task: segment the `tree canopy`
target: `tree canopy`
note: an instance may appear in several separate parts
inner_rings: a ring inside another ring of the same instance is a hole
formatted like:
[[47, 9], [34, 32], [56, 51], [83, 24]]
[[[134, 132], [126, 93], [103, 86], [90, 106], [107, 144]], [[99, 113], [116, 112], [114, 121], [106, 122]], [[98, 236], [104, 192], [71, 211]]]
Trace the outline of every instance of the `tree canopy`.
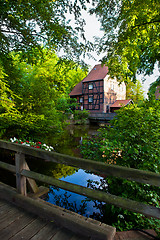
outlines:
[[152, 74], [156, 63], [160, 66], [159, 60], [160, 60], [160, 14], [160, 2], [157, 0], [147, 0], [143, 1], [135, 0], [112, 0], [114, 1], [106, 0], [97, 0], [94, 7], [90, 11], [91, 14], [96, 13], [100, 20], [104, 31], [104, 36], [97, 41], [97, 46], [98, 50], [106, 53], [106, 57], [102, 61], [108, 65], [109, 67], [111, 75], [115, 75], [121, 80], [126, 80], [130, 78], [134, 81], [136, 80], [136, 73], [142, 73], [146, 75]]
[[35, 64], [29, 64], [24, 60], [22, 62], [20, 55], [13, 52], [12, 55], [12, 62], [5, 66], [7, 68], [0, 68], [0, 92], [1, 96], [0, 107], [0, 118], [1, 122], [0, 131], [2, 130], [2, 134], [6, 129], [12, 134], [13, 130], [17, 135], [37, 134], [38, 132], [59, 131], [65, 119], [64, 111], [68, 111], [72, 104], [71, 103], [68, 95], [71, 90], [79, 81], [86, 76], [86, 72], [82, 69], [74, 62], [69, 60], [63, 61], [59, 58], [57, 56], [54, 52], [43, 49], [43, 59]]
[[[148, 0], [144, 1], [134, 0], [92, 0], [92, 7], [89, 14], [96, 14], [101, 22], [104, 35], [101, 39], [97, 38], [97, 51], [101, 51], [105, 52], [106, 56], [103, 60], [109, 67], [111, 76], [116, 75], [120, 81], [129, 79], [136, 80], [136, 73], [151, 74], [157, 62], [159, 66], [160, 52], [159, 53], [160, 46], [160, 4], [158, 0]], [[27, 52], [28, 56], [28, 60], [32, 60], [33, 55], [37, 54], [31, 50], [37, 45], [37, 51], [41, 51], [41, 45], [49, 46], [58, 51], [62, 49], [68, 53], [68, 57], [70, 56], [79, 58], [82, 53], [86, 53], [87, 49], [91, 49], [91, 44], [86, 41], [82, 43], [81, 39], [85, 39], [84, 30], [85, 21], [82, 17], [82, 10], [87, 10], [87, 4], [90, 0], [77, 0], [73, 1], [65, 0], [58, 0], [54, 1], [48, 0], [40, 1], [26, 0], [22, 1], [18, 0], [0, 0], [1, 9], [0, 10], [0, 52], [4, 54], [11, 50]], [[75, 25], [71, 24], [70, 20], [65, 17], [67, 13], [73, 14], [75, 21]]]
[[[30, 0], [0, 0], [0, 27], [0, 51], [3, 55], [13, 50], [16, 51], [22, 51], [25, 53], [30, 54], [30, 60], [33, 54], [32, 49], [36, 46], [39, 51], [41, 51], [41, 45], [52, 47], [53, 49], [58, 51], [62, 48], [69, 54], [73, 57], [81, 55], [82, 52], [87, 46], [78, 41], [78, 37], [79, 31], [83, 36], [83, 29], [84, 21], [80, 17], [80, 13], [81, 9], [86, 9], [85, 5], [82, 0], [73, 2], [73, 3], [67, 0], [59, 0], [55, 1], [51, 0], [36, 0], [38, 1]], [[70, 24], [70, 21], [66, 20], [66, 13], [68, 12], [74, 14], [76, 27], [72, 28]]]
[[132, 99], [135, 104], [137, 104], [141, 103], [144, 99], [144, 93], [142, 85], [139, 79], [138, 81], [137, 79], [136, 83], [131, 82], [133, 81], [128, 81], [127, 85], [126, 86], [126, 99]]

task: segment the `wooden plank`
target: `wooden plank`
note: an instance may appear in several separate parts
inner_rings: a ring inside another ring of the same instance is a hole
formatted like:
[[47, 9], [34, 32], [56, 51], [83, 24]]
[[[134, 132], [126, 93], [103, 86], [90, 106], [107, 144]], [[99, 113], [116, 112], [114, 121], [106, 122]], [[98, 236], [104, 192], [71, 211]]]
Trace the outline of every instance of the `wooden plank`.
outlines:
[[13, 218], [15, 214], [15, 216], [19, 215], [18, 216], [23, 213], [17, 209], [19, 208], [12, 207], [14, 206], [10, 207], [9, 205], [9, 211], [6, 210], [8, 209], [4, 209], [4, 211], [2, 211], [0, 218], [0, 222], [5, 221], [3, 220], [8, 219], [12, 217], [13, 215]]
[[34, 220], [33, 216], [31, 215], [26, 214], [17, 219], [13, 222], [10, 224], [5, 227], [7, 228], [2, 229], [0, 232], [1, 239], [6, 240], [10, 239], [12, 237], [18, 233]]
[[39, 232], [47, 223], [44, 221], [38, 218], [39, 219], [36, 219], [31, 222], [24, 228], [12, 237], [11, 236], [10, 240], [18, 240], [23, 238], [23, 240], [27, 240], [29, 239]]
[[114, 236], [116, 232], [115, 228], [106, 224], [102, 224], [100, 225], [87, 221], [87, 218], [82, 216], [78, 214], [54, 205], [48, 203], [40, 199], [32, 199], [16, 193], [16, 191], [12, 188], [6, 185], [1, 183], [0, 186], [0, 197], [9, 201], [12, 201], [14, 198], [14, 204], [15, 204], [41, 217], [49, 220], [50, 221], [54, 221], [58, 224], [72, 231], [77, 234], [82, 234], [83, 236], [90, 237], [97, 237], [97, 239], [103, 240], [108, 239], [106, 240], [111, 240]]
[[31, 238], [31, 240], [41, 240], [50, 239], [59, 231], [59, 227], [55, 226], [53, 223], [49, 223], [39, 231], [36, 235]]
[[42, 199], [44, 195], [45, 197], [48, 192], [49, 192], [49, 188], [42, 186], [40, 186], [38, 192], [34, 193], [29, 193], [28, 196], [33, 198], [37, 198], [42, 197]]
[[160, 174], [155, 173], [141, 170], [114, 165], [94, 161], [70, 156], [54, 152], [50, 152], [43, 150], [29, 147], [18, 144], [0, 140], [0, 147], [6, 149], [12, 150], [13, 151], [20, 152], [24, 154], [34, 156], [34, 157], [44, 159], [49, 161], [63, 164], [84, 169], [105, 176], [112, 176], [132, 180], [143, 183], [147, 183], [151, 185], [160, 187]]
[[85, 239], [84, 236], [78, 236], [74, 235], [71, 239], [72, 240], [89, 240], [91, 238], [86, 237]]
[[[115, 236], [114, 240], [153, 240], [155, 239], [159, 240], [159, 238], [157, 236], [156, 232], [153, 230], [145, 230], [145, 232], [141, 231], [137, 230], [131, 230], [127, 231], [117, 232]], [[149, 235], [150, 234], [152, 235]]]
[[11, 172], [15, 173], [16, 171], [16, 167], [13, 165], [0, 161], [0, 167]]
[[25, 155], [21, 153], [16, 153], [15, 156], [16, 172], [16, 181], [17, 191], [23, 195], [26, 196], [27, 194], [26, 181], [26, 177], [22, 176], [21, 173], [22, 170], [27, 168], [27, 165], [25, 159]]
[[[1, 239], [5, 240], [12, 239], [20, 239], [22, 238], [27, 240], [29, 239], [34, 240], [55, 239], [60, 239], [58, 240], [64, 239], [69, 240], [74, 235], [74, 237], [72, 240], [79, 240], [84, 239], [82, 240], [86, 240], [89, 238], [80, 238], [76, 236], [70, 231], [65, 229], [61, 229], [54, 224], [56, 223], [46, 223], [42, 220], [38, 218], [35, 219], [35, 216], [31, 214], [26, 213], [25, 214], [23, 210], [17, 208], [16, 206], [12, 205], [12, 210], [14, 210], [14, 212], [19, 212], [23, 211], [23, 215], [20, 217], [16, 217], [15, 221], [11, 223], [1, 230], [0, 231], [0, 235]], [[6, 206], [11, 206], [11, 204], [7, 203], [6, 202]], [[34, 237], [30, 237], [33, 233]], [[37, 229], [41, 229], [38, 232], [37, 231]], [[34, 227], [36, 225], [36, 230]], [[43, 225], [43, 223], [45, 224], [47, 225]], [[33, 227], [34, 228], [34, 232], [33, 229]]]
[[6, 206], [6, 202], [2, 200], [0, 200], [0, 207], [4, 206], [5, 204]]
[[5, 215], [13, 209], [11, 205], [10, 204], [6, 204], [0, 207], [0, 220], [4, 214], [5, 214]]
[[[29, 187], [31, 191], [31, 192], [36, 193], [40, 190], [39, 189], [35, 181], [35, 180], [28, 178], [27, 177], [27, 181], [29, 185]], [[26, 170], [30, 170], [29, 165], [28, 167], [27, 161], [25, 167]]]
[[73, 234], [74, 233], [66, 229], [63, 228], [59, 230], [50, 240], [70, 240], [72, 238]]
[[120, 197], [107, 193], [97, 190], [95, 190], [84, 187], [53, 178], [54, 177], [49, 177], [45, 175], [37, 173], [30, 171], [24, 170], [20, 173], [23, 175], [37, 180], [42, 182], [47, 183], [52, 185], [81, 195], [89, 197], [89, 198], [98, 200], [107, 203], [112, 204], [116, 206], [136, 212], [141, 213], [146, 216], [149, 217], [153, 217], [159, 219], [160, 219], [160, 208], [157, 208], [153, 206], [144, 204], [139, 202], [128, 199], [127, 199]]
[[0, 220], [0, 229], [1, 231], [4, 227], [5, 228], [12, 223], [18, 219], [22, 216], [24, 215], [23, 212], [18, 211], [18, 210], [14, 208], [9, 212], [6, 214], [8, 215], [4, 214]]
[[[11, 172], [16, 173], [16, 166], [0, 161], [0, 167]], [[32, 179], [27, 178], [27, 181], [29, 185], [30, 189], [33, 193], [37, 193], [38, 191], [39, 190], [37, 185], [35, 181]], [[26, 162], [25, 168], [26, 166], [26, 170], [30, 170], [28, 165]]]

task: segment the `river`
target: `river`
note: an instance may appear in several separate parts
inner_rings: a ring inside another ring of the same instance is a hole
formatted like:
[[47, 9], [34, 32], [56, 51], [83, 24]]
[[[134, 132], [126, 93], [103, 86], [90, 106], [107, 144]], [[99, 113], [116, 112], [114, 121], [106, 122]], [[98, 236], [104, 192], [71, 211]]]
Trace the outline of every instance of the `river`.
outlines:
[[47, 143], [53, 146], [56, 152], [63, 153], [61, 154], [66, 154], [72, 156], [81, 157], [79, 146], [81, 144], [84, 137], [89, 136], [96, 135], [99, 127], [96, 125], [68, 125], [64, 131], [62, 133], [54, 135], [55, 136], [48, 136], [47, 139]]

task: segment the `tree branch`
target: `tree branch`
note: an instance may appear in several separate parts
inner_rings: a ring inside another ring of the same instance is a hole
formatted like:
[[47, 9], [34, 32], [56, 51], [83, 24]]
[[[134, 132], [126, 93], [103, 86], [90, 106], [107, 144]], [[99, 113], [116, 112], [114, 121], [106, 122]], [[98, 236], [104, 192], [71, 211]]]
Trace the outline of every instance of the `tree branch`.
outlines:
[[160, 24], [160, 18], [159, 20], [155, 20], [148, 22], [147, 22], [133, 26], [132, 25], [132, 29], [136, 28], [137, 27], [143, 26], [148, 24], [157, 23], [159, 22]]
[[[24, 37], [22, 32], [15, 31], [5, 30], [1, 29], [1, 32], [4, 33], [14, 34], [21, 35]], [[46, 40], [47, 40], [47, 38], [37, 33], [32, 33], [29, 35], [33, 36], [37, 36], [41, 37]]]

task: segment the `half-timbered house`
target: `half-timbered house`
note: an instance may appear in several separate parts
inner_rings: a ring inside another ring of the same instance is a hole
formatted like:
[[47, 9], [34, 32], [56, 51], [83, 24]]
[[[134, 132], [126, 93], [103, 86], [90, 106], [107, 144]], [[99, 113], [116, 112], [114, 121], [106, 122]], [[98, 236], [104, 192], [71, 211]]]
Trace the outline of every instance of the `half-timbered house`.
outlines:
[[81, 82], [76, 85], [69, 95], [73, 98], [76, 98], [79, 105], [78, 109], [84, 110], [82, 109], [84, 109], [88, 110], [93, 113], [93, 112], [97, 113], [104, 112], [102, 113], [110, 112], [110, 106], [117, 100], [125, 100], [126, 98], [126, 87], [124, 81], [120, 84], [115, 78], [111, 79], [108, 74], [108, 67], [104, 65], [104, 67], [100, 64], [94, 66], [94, 67], [89, 73]]

